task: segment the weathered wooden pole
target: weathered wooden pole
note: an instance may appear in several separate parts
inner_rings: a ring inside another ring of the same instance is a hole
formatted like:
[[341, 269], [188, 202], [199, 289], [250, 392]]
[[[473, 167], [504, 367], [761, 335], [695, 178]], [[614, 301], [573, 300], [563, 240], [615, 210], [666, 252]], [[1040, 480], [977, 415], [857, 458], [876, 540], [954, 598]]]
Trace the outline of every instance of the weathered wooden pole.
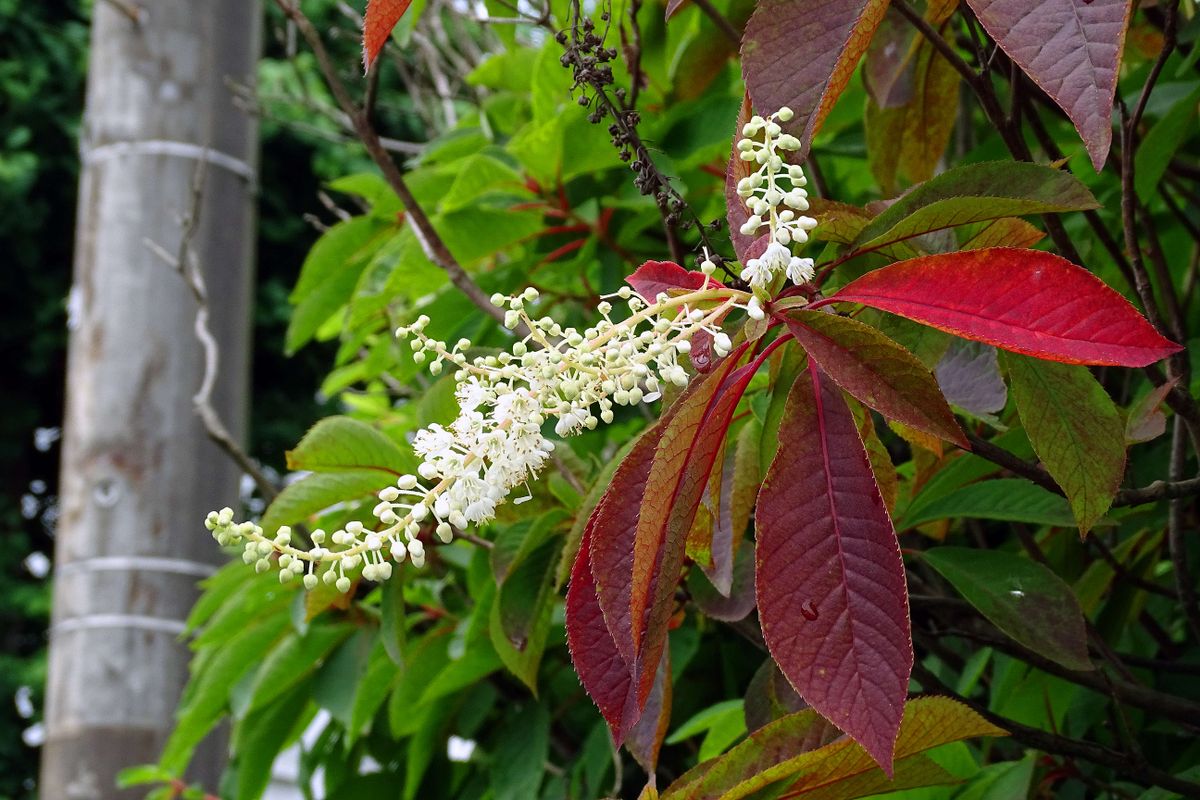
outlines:
[[[176, 253], [184, 231], [180, 219], [193, 209], [193, 181], [203, 163], [203, 188], [191, 247], [203, 268], [211, 300], [210, 326], [220, 346], [221, 371], [212, 403], [236, 437], [244, 429], [255, 228], [256, 124], [233, 104], [227, 81], [252, 82], [260, 50], [261, 10], [258, 0], [97, 0], [94, 6], [73, 287], [70, 299], [70, 342], [46, 714], [47, 734], [39, 788], [43, 800], [97, 800], [145, 795], [115, 790], [114, 777], [123, 767], [157, 760], [187, 675], [188, 651], [178, 634], [197, 593], [195, 584], [220, 558], [201, 524], [204, 514], [237, 496], [240, 472], [207, 438], [191, 401], [203, 372], [203, 355], [193, 331], [197, 305], [182, 277], [147, 246], [148, 241]], [[198, 760], [196, 777], [214, 789], [222, 754], [214, 749]]]

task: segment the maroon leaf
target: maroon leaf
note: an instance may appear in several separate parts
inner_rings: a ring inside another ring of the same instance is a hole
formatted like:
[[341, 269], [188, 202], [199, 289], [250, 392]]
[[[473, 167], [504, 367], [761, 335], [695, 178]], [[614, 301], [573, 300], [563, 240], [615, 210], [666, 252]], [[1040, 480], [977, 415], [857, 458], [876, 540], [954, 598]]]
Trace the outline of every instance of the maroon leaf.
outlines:
[[585, 543], [589, 548], [593, 574], [600, 578], [596, 581], [599, 603], [610, 631], [629, 671], [636, 658], [629, 608], [633, 569], [633, 544], [639, 512], [654, 455], [669, 414], [669, 410], [660, 422], [645, 432], [622, 461], [613, 475], [608, 489], [595, 508], [588, 523], [588, 529], [592, 534]]
[[589, 555], [592, 525], [590, 520], [573, 567], [566, 599], [566, 628], [569, 651], [576, 671], [584, 687], [608, 724], [616, 741], [620, 742], [636, 720], [627, 718], [632, 682], [630, 668], [619, 651], [606, 623], [599, 603]]
[[1144, 366], [1177, 352], [1180, 347], [1159, 335], [1128, 301], [1089, 272], [1060, 257], [1045, 252], [1005, 248], [990, 248], [916, 258], [883, 267], [853, 281], [824, 302], [838, 301], [859, 303], [902, 316], [960, 336], [1040, 358], [1068, 363], [1127, 366]]
[[625, 280], [648, 302], [654, 302], [659, 294], [680, 290], [692, 291], [707, 287], [720, 288], [724, 285], [699, 271], [688, 271], [676, 263], [671, 262], [647, 261]]
[[625, 742], [627, 748], [650, 777], [655, 774], [660, 749], [667, 732], [671, 716], [672, 688], [669, 650], [664, 649], [654, 680], [643, 711], [637, 722], [632, 728]]
[[686, 0], [669, 0], [666, 6], [664, 18], [668, 20], [681, 9], [685, 1]]
[[[595, 677], [596, 693], [584, 678], [584, 684], [609, 724], [615, 741], [622, 741], [638, 718], [649, 694], [666, 638], [666, 617], [655, 618], [655, 624], [648, 624], [646, 593], [655, 585], [673, 591], [682, 562], [682, 549], [691, 514], [685, 521], [675, 520], [683, 529], [671, 528], [675, 536], [658, 551], [643, 551], [641, 562], [635, 561], [639, 517], [660, 503], [643, 503], [651, 475], [659, 474], [660, 484], [668, 475], [651, 470], [661, 444], [678, 415], [693, 415], [708, 408], [744, 351], [744, 346], [718, 365], [714, 372], [694, 381], [661, 419], [639, 439], [613, 475], [609, 488], [590, 517], [581, 551], [587, 550], [588, 576], [610, 642], [625, 672], [625, 684], [610, 676], [605, 681]], [[566, 626], [580, 625], [583, 637], [593, 623], [590, 606], [576, 600], [579, 622], [573, 621], [569, 592]], [[689, 462], [681, 467], [703, 487], [709, 473]], [[605, 670], [612, 669], [603, 646], [598, 657]], [[639, 577], [640, 604], [634, 607], [635, 574]], [[586, 635], [599, 641], [599, 633], [591, 632]], [[689, 510], [694, 515], [699, 495]], [[648, 628], [652, 630], [644, 647]]]
[[632, 583], [628, 611], [632, 624], [632, 639], [637, 655], [634, 671], [642, 703], [666, 641], [667, 626], [673, 606], [675, 591], [683, 561], [686, 537], [736, 407], [745, 388], [764, 356], [738, 369], [734, 368], [747, 347], [743, 345], [707, 375], [698, 380], [673, 408], [672, 418], [666, 422], [650, 471], [638, 518], [633, 546]]
[[966, 0], [986, 30], [1015, 63], [1067, 113], [1085, 142], [1094, 167], [1099, 173], [1105, 162], [1112, 139], [1111, 115], [1120, 58], [1132, 5], [1131, 0]]
[[947, 401], [968, 412], [978, 416], [997, 413], [1004, 409], [1007, 401], [1007, 389], [1000, 373], [996, 349], [986, 345], [954, 338], [936, 367], [935, 374], [939, 385]]
[[914, 355], [876, 329], [852, 319], [818, 311], [795, 310], [781, 317], [794, 337], [814, 361], [843, 389], [860, 401], [889, 418], [965, 447], [969, 446], [933, 376]]
[[1151, 441], [1166, 432], [1166, 416], [1160, 407], [1166, 396], [1180, 380], [1178, 376], [1165, 382], [1151, 391], [1130, 408], [1127, 418], [1125, 432], [1126, 442], [1130, 444]]
[[897, 540], [849, 409], [834, 383], [811, 367], [811, 384], [800, 376], [789, 395], [779, 435], [781, 444], [761, 490], [756, 513], [757, 551], [756, 590], [764, 637], [771, 654], [797, 691], [812, 707], [855, 739], [889, 775], [913, 661], [904, 570]]
[[803, 158], [811, 145], [813, 137], [852, 75], [856, 65], [885, 13], [888, 0], [760, 0], [745, 29], [742, 46], [742, 63], [744, 80], [755, 110], [767, 115], [785, 106], [793, 109], [794, 117], [785, 127], [802, 141], [802, 149], [796, 156]]

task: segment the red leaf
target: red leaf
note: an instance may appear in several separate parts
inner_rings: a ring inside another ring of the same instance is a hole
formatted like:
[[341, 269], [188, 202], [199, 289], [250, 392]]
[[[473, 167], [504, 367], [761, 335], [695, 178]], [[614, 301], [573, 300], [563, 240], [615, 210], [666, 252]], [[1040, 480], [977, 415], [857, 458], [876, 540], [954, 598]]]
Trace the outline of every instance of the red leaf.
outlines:
[[[702, 272], [688, 271], [673, 262], [647, 261], [625, 280], [648, 302], [654, 302], [659, 294], [680, 290], [692, 291], [704, 288], [722, 288], [724, 285], [712, 277], [705, 276]], [[690, 359], [697, 372], [708, 373], [713, 366], [712, 335], [702, 330], [692, 337]]]
[[655, 452], [670, 414], [670, 409], [660, 422], [642, 435], [614, 472], [608, 489], [594, 510], [588, 524], [588, 529], [593, 531], [590, 541], [590, 557], [594, 574], [598, 576], [597, 592], [608, 626], [630, 671], [636, 658], [629, 608], [633, 569], [633, 545], [639, 512]]
[[1013, 61], [1068, 114], [1085, 143], [1097, 173], [1103, 168], [1111, 144], [1112, 132], [1111, 114], [1120, 58], [1132, 4], [1130, 0], [966, 0], [985, 29]]
[[621, 655], [605, 621], [597, 596], [597, 591], [589, 556], [593, 525], [590, 520], [573, 568], [566, 598], [566, 627], [568, 646], [573, 664], [585, 689], [614, 733], [614, 739], [619, 742], [635, 722], [626, 718], [625, 712], [631, 692], [631, 675], [628, 665]]
[[859, 303], [902, 316], [960, 336], [1043, 359], [1068, 363], [1143, 367], [1179, 351], [1180, 347], [1159, 335], [1128, 301], [1089, 272], [1060, 257], [1045, 252], [1005, 248], [990, 248], [911, 259], [884, 267], [853, 281], [827, 300]]
[[[720, 364], [714, 372], [694, 381], [660, 421], [639, 439], [613, 475], [608, 491], [597, 505], [585, 530], [585, 539], [572, 576], [572, 589], [577, 582], [588, 589], [573, 601], [568, 591], [567, 618], [568, 633], [576, 627], [581, 649], [572, 644], [572, 656], [585, 687], [608, 722], [615, 742], [621, 742], [636, 722], [648, 698], [665, 643], [670, 604], [663, 611], [645, 600], [651, 587], [673, 592], [681, 566], [684, 540], [691, 516], [681, 523], [682, 531], [671, 528], [677, 535], [654, 552], [643, 549], [640, 565], [635, 556], [640, 518], [661, 509], [661, 487], [654, 492], [655, 502], [643, 502], [651, 475], [658, 475], [661, 484], [669, 475], [656, 465], [658, 454], [672, 424], [683, 413], [691, 420], [698, 411], [703, 413], [720, 393], [746, 346], [742, 347]], [[712, 465], [701, 467], [698, 459], [676, 467], [675, 480], [683, 472], [697, 480], [702, 491]], [[641, 600], [635, 609], [633, 597], [636, 573], [640, 570], [643, 583], [639, 587]], [[577, 579], [581, 559], [591, 567], [586, 576]], [[597, 618], [604, 625], [607, 639], [594, 629]], [[721, 426], [719, 434], [712, 437], [718, 445], [725, 429]], [[598, 648], [595, 656], [583, 648], [593, 645]], [[611, 661], [609, 647], [620, 663]], [[613, 674], [623, 668], [623, 680]], [[689, 510], [694, 514], [699, 495]]]
[[812, 707], [855, 739], [889, 775], [913, 660], [904, 569], [897, 540], [850, 411], [835, 384], [811, 368], [811, 386], [800, 376], [789, 395], [778, 435], [781, 444], [760, 492], [756, 514], [757, 550], [756, 590], [764, 637], [771, 654], [797, 691]]
[[796, 156], [803, 158], [811, 145], [813, 137], [852, 75], [858, 61], [885, 13], [888, 0], [760, 0], [746, 27], [742, 47], [743, 77], [755, 109], [766, 115], [786, 106], [793, 110], [795, 118], [784, 127], [801, 139], [802, 149]]
[[889, 418], [968, 448], [968, 443], [932, 374], [914, 355], [876, 329], [852, 319], [816, 311], [794, 310], [781, 317], [794, 337], [814, 361], [843, 389], [861, 402]]
[[629, 612], [634, 623], [633, 634], [639, 665], [657, 665], [658, 651], [664, 643], [675, 587], [683, 561], [685, 541], [740, 397], [764, 356], [738, 369], [733, 370], [746, 348], [745, 344], [695, 384], [695, 390], [676, 404], [676, 412], [664, 428], [646, 486], [646, 499], [640, 508], [633, 548], [633, 579]]
[[653, 303], [659, 294], [680, 290], [694, 291], [705, 287], [722, 288], [723, 284], [699, 271], [688, 271], [676, 263], [667, 261], [647, 261], [625, 280], [647, 301]]
[[411, 4], [411, 0], [368, 0], [364, 24], [364, 70], [369, 71], [387, 42], [394, 28]]
[[650, 777], [655, 774], [660, 749], [667, 732], [670, 720], [673, 695], [669, 651], [664, 649], [645, 707], [638, 721], [632, 728], [625, 743], [627, 748]]

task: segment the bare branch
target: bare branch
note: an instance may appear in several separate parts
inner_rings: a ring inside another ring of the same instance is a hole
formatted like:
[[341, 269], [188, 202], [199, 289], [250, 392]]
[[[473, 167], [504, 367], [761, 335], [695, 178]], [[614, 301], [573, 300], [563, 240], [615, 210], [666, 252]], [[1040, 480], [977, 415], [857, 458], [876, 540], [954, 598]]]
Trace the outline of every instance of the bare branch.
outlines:
[[209, 305], [206, 285], [194, 251], [191, 245], [198, 227], [206, 173], [207, 160], [202, 159], [197, 162], [191, 189], [191, 206], [182, 218], [182, 234], [177, 252], [172, 254], [153, 241], [144, 240], [144, 245], [178, 271], [195, 298], [197, 305], [194, 333], [204, 352], [204, 369], [199, 389], [193, 397], [194, 410], [201, 420], [210, 439], [251, 477], [263, 498], [269, 503], [278, 495], [278, 488], [254, 459], [250, 457], [229, 431], [211, 401], [219, 370], [219, 346], [209, 327]]

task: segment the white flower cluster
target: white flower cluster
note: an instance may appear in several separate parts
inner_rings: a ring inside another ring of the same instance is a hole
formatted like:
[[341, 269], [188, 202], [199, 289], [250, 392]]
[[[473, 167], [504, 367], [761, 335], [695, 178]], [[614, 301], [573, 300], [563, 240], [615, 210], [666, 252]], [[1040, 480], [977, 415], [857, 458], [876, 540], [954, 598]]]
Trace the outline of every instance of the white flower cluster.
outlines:
[[543, 426], [552, 419], [557, 436], [568, 436], [613, 420], [615, 406], [630, 406], [658, 399], [662, 384], [686, 385], [689, 377], [679, 358], [690, 352], [693, 336], [706, 331], [718, 356], [727, 355], [733, 344], [718, 325], [726, 314], [748, 298], [744, 293], [722, 287], [707, 288], [671, 297], [662, 293], [650, 304], [624, 286], [617, 294], [630, 314], [621, 321], [612, 320], [613, 305], [605, 299], [598, 307], [602, 320], [584, 331], [563, 327], [549, 317], [534, 318], [526, 308], [539, 299], [532, 287], [516, 297], [494, 295], [491, 302], [505, 309], [505, 326], [514, 330], [523, 322], [530, 332], [507, 352], [467, 359], [471, 343], [463, 338], [451, 347], [424, 334], [430, 319], [424, 316], [396, 333], [409, 339], [416, 360], [437, 376], [448, 362], [454, 368], [460, 414], [449, 426], [432, 425], [416, 433], [412, 446], [422, 460], [417, 475], [405, 475], [379, 493], [374, 511], [379, 531], [355, 521], [329, 535], [314, 530], [309, 551], [292, 547], [290, 529], [283, 527], [270, 538], [253, 522], [234, 523], [232, 509], [210, 513], [205, 524], [221, 545], [244, 543], [243, 559], [261, 572], [271, 568], [276, 553], [282, 583], [299, 577], [310, 590], [322, 580], [344, 592], [352, 585], [350, 574], [361, 565], [364, 579], [387, 580], [393, 564], [409, 558], [417, 568], [424, 564], [425, 552], [419, 533], [429, 525], [443, 542], [449, 542], [457, 530], [489, 521], [512, 490], [536, 476], [554, 451], [554, 443], [542, 435]]
[[[743, 235], [754, 236], [764, 224], [769, 227], [770, 241], [761, 257], [747, 260], [740, 276], [755, 289], [763, 290], [783, 271], [796, 285], [809, 280], [814, 276], [813, 259], [795, 257], [789, 249], [792, 244], [801, 245], [808, 241], [808, 234], [817, 224], [816, 220], [799, 213], [809, 209], [806, 187], [807, 181], [801, 166], [786, 164], [780, 152], [798, 151], [802, 145], [796, 137], [783, 133], [779, 122], [788, 122], [794, 114], [785, 107], [766, 118], [755, 116], [742, 128], [743, 137], [737, 146], [742, 161], [758, 163], [757, 171], [740, 180], [737, 187], [738, 194], [745, 202], [752, 214], [739, 230]], [[761, 132], [762, 142], [755, 140]]]

